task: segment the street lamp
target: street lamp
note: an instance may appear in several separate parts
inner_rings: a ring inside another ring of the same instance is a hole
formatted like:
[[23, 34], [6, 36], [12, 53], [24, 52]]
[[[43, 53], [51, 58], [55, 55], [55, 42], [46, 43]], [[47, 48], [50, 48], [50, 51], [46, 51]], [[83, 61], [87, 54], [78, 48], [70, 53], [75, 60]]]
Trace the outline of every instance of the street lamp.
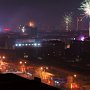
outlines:
[[26, 62], [21, 61], [18, 63], [22, 66], [20, 66], [22, 72], [26, 72], [26, 69], [25, 64], [28, 62], [24, 61]]
[[21, 64], [22, 64], [22, 61], [18, 62]]
[[[87, 15], [89, 18], [90, 19], [90, 0], [84, 0], [81, 4], [80, 8], [78, 9], [84, 11], [86, 17]], [[89, 21], [89, 37], [90, 35], [90, 20]]]
[[76, 78], [78, 76], [76, 74], [72, 75]]
[[7, 58], [4, 56], [0, 56], [0, 58], [1, 60]]
[[28, 62], [24, 61], [26, 62], [21, 61], [18, 63], [22, 64], [26, 64]]
[[1, 57], [4, 59], [5, 59], [5, 56]]
[[86, 15], [78, 17], [77, 18], [77, 29], [76, 29], [78, 32], [79, 28], [79, 22], [83, 22], [81, 21], [85, 18], [83, 17], [86, 17]]
[[41, 67], [40, 68], [40, 76], [42, 79], [44, 75], [45, 77], [46, 73], [46, 70], [48, 70], [48, 67], [44, 66], [43, 66]]
[[28, 62], [23, 62], [26, 64]]
[[43, 70], [43, 67], [39, 68], [42, 70]]
[[44, 66], [43, 65], [40, 69], [45, 72], [45, 71], [49, 69], [48, 67]]

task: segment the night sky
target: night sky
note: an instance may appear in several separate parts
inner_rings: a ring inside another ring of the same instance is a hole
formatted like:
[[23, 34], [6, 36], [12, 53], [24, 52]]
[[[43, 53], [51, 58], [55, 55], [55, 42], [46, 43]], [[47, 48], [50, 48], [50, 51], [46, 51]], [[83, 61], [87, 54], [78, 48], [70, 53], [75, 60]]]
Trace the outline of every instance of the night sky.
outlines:
[[42, 29], [43, 28], [47, 29], [48, 28], [56, 27], [60, 29], [62, 25], [63, 19], [63, 15], [64, 17], [65, 13], [69, 13], [71, 12], [74, 14], [72, 15], [77, 15], [77, 12], [79, 12], [77, 8], [79, 8], [81, 3], [84, 0], [0, 0], [0, 25], [6, 26], [10, 26], [14, 27], [21, 24], [25, 24], [31, 20], [34, 20], [36, 23], [38, 27]]

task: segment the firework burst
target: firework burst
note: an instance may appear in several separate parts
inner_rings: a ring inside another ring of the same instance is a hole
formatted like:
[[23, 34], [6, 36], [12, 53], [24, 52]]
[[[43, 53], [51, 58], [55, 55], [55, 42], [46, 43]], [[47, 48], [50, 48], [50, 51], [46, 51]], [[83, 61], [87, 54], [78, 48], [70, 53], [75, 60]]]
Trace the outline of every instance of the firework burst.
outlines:
[[84, 0], [81, 4], [81, 5], [79, 9], [80, 10], [84, 11], [85, 15], [90, 16], [90, 0]]
[[66, 15], [68, 14], [65, 14], [64, 19], [64, 21], [66, 25], [66, 30], [68, 31], [71, 23], [72, 21], [72, 15], [70, 14]]
[[64, 18], [66, 24], [71, 23], [72, 22], [72, 18], [71, 15], [65, 15]]
[[[90, 18], [90, 0], [84, 0], [81, 4], [80, 8], [78, 9], [84, 11], [85, 16], [88, 16]], [[89, 21], [89, 38], [90, 36], [90, 20]]]

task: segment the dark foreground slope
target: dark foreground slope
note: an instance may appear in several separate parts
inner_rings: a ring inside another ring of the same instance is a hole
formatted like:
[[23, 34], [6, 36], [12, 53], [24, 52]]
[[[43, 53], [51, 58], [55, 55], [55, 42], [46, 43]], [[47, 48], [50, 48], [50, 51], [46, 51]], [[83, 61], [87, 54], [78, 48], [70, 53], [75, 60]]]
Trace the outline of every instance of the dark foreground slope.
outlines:
[[35, 80], [29, 80], [21, 77], [14, 74], [8, 73], [10, 74], [0, 74], [0, 89], [3, 90], [14, 90], [12, 89], [17, 90], [48, 90], [46, 89], [51, 90], [61, 90], [54, 87], [50, 86], [40, 82], [41, 81]]

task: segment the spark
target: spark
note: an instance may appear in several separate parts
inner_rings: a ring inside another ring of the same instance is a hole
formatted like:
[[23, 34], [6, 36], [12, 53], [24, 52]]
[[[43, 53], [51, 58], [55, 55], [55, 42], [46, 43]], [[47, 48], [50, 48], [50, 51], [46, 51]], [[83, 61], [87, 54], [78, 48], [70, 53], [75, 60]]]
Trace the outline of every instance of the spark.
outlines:
[[71, 23], [72, 21], [72, 13], [68, 14], [65, 14], [64, 19], [64, 21], [66, 25], [66, 31], [68, 31]]
[[[81, 4], [80, 8], [78, 9], [84, 12], [85, 16], [88, 16], [90, 18], [90, 0], [84, 0]], [[90, 36], [90, 20], [89, 21], [89, 38]]]
[[80, 8], [78, 9], [85, 12], [83, 13], [87, 16], [90, 16], [90, 0], [86, 0], [82, 2]]
[[71, 15], [65, 15], [64, 18], [66, 24], [68, 24], [72, 22], [72, 18]]
[[22, 31], [24, 34], [25, 30], [25, 26], [22, 27]]

